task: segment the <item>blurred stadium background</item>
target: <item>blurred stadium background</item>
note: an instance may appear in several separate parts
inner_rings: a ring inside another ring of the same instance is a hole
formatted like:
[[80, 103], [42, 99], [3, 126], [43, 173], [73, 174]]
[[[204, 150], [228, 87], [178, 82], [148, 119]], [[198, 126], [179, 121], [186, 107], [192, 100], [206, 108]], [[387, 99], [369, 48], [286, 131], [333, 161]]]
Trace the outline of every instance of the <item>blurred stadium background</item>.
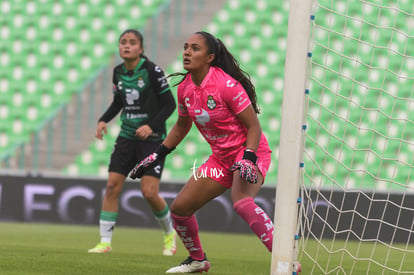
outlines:
[[[272, 162], [265, 185], [275, 187], [280, 126], [280, 110], [282, 99], [289, 2], [234, 0], [223, 1], [217, 0], [144, 0], [140, 1], [118, 0], [13, 1], [5, 0], [1, 2], [0, 35], [0, 172], [11, 173], [53, 174], [69, 176], [106, 177], [110, 152], [119, 130], [119, 117], [111, 121], [109, 135], [101, 142], [94, 138], [96, 121], [107, 107], [112, 97], [110, 85], [113, 66], [120, 62], [117, 51], [117, 40], [121, 32], [127, 28], [137, 28], [143, 32], [146, 54], [164, 69], [166, 74], [182, 71], [181, 52], [183, 43], [190, 34], [199, 30], [206, 30], [221, 38], [251, 76], [256, 86], [261, 111], [260, 120], [273, 152]], [[410, 72], [414, 66], [412, 49], [407, 45], [413, 34], [411, 1], [399, 1], [395, 7], [387, 8], [368, 3], [361, 10], [361, 4], [336, 1], [334, 6], [328, 0], [319, 2], [320, 7], [316, 10], [317, 26], [313, 34], [312, 73], [312, 90], [308, 115], [307, 145], [309, 149], [309, 156], [323, 175], [320, 184], [330, 186], [329, 177], [352, 188], [364, 181], [364, 188], [392, 189], [403, 190], [414, 183], [410, 178], [413, 148], [411, 141], [412, 111], [411, 96], [414, 89]], [[167, 158], [163, 179], [183, 181], [189, 177], [194, 163], [201, 164], [211, 152], [198, 132], [193, 129], [175, 153]], [[408, 183], [401, 186], [378, 182], [377, 178], [388, 178], [393, 181]], [[172, 126], [176, 118], [176, 111], [168, 120], [168, 127]], [[361, 169], [369, 173], [349, 173], [352, 169]], [[346, 166], [337, 166], [339, 151], [341, 160]], [[320, 121], [326, 121], [326, 126], [321, 128]], [[345, 38], [343, 31], [354, 38]], [[333, 119], [335, 113], [339, 114], [339, 119]], [[392, 28], [380, 27], [386, 23]], [[353, 19], [344, 13], [352, 13]], [[367, 126], [367, 131], [358, 131]]]
[[[242, 68], [250, 74], [255, 84], [261, 109], [260, 120], [273, 152], [272, 163], [264, 185], [275, 188], [277, 175], [281, 104], [282, 100], [289, 1], [209, 0], [114, 0], [16, 1], [5, 0], [1, 2], [0, 35], [0, 173], [4, 175], [50, 175], [62, 177], [89, 177], [105, 179], [110, 154], [119, 129], [119, 117], [111, 121], [108, 135], [101, 141], [94, 138], [96, 122], [112, 100], [111, 85], [113, 67], [119, 63], [117, 44], [120, 33], [127, 28], [135, 28], [143, 31], [145, 54], [163, 68], [166, 74], [182, 71], [181, 56], [183, 43], [190, 34], [199, 30], [209, 31], [222, 40], [241, 63]], [[414, 182], [410, 177], [412, 169], [414, 146], [411, 141], [413, 78], [409, 75], [414, 66], [412, 48], [408, 46], [413, 34], [413, 15], [410, 1], [399, 1], [397, 5], [386, 7], [370, 2], [318, 1], [312, 34], [313, 39], [310, 78], [311, 90], [308, 105], [305, 162], [310, 164], [306, 170], [305, 183], [317, 187], [406, 191], [413, 188]], [[200, 165], [210, 153], [210, 148], [194, 128], [175, 152], [167, 158], [163, 181], [184, 183], [191, 174], [194, 165]], [[167, 122], [169, 129], [176, 120], [176, 111]]]
[[[223, 40], [255, 82], [262, 111], [260, 117], [264, 130], [274, 150], [274, 156], [267, 183], [275, 185], [277, 163], [280, 109], [282, 94], [283, 74], [287, 19], [287, 2], [234, 0], [228, 1], [153, 0], [131, 1], [127, 0], [107, 1], [100, 0], [80, 1], [76, 0], [56, 1], [6, 1], [1, 2], [0, 36], [1, 71], [0, 76], [0, 154], [1, 168], [4, 173], [26, 173], [55, 174], [69, 176], [106, 177], [110, 152], [119, 128], [118, 117], [111, 122], [109, 134], [103, 142], [94, 139], [96, 121], [107, 107], [112, 97], [110, 85], [113, 66], [120, 62], [117, 51], [117, 39], [125, 28], [135, 28], [143, 31], [145, 53], [165, 70], [166, 74], [181, 71], [181, 51], [183, 43], [190, 34], [199, 30], [207, 30]], [[167, 161], [163, 179], [184, 181], [190, 176], [194, 161], [200, 165], [211, 152], [197, 131], [193, 130], [175, 153]], [[167, 123], [169, 128], [177, 117], [175, 112]]]
[[[118, 55], [118, 37], [126, 28], [137, 28], [143, 33], [145, 54], [164, 69], [166, 74], [183, 71], [181, 55], [184, 41], [194, 32], [205, 29], [223, 40], [240, 62], [243, 69], [249, 72], [256, 86], [262, 111], [260, 119], [274, 153], [272, 164], [266, 185], [270, 188], [255, 199], [270, 216], [273, 216], [279, 133], [280, 108], [282, 97], [284, 55], [288, 14], [288, 1], [283, 2], [236, 0], [225, 1], [215, 0], [115, 0], [14, 1], [4, 0], [0, 5], [0, 181], [0, 221], [53, 222], [97, 225], [107, 174], [107, 168], [114, 141], [119, 132], [119, 116], [109, 123], [108, 135], [101, 142], [94, 137], [97, 120], [107, 108], [112, 99], [111, 84], [113, 67], [121, 61]], [[170, 203], [192, 173], [192, 168], [201, 164], [210, 153], [210, 149], [194, 127], [176, 151], [167, 158], [160, 192]], [[250, 232], [248, 226], [233, 212], [229, 195], [216, 199], [197, 214], [202, 230]], [[157, 226], [135, 182], [128, 180], [121, 195], [118, 225], [153, 227]], [[176, 121], [176, 111], [167, 122], [168, 129]]]
[[[273, 218], [274, 192], [277, 176], [279, 137], [289, 5], [289, 1], [249, 0], [61, 0], [2, 0], [0, 6], [0, 220], [39, 221], [97, 224], [110, 153], [119, 129], [119, 117], [111, 121], [108, 135], [101, 142], [94, 138], [97, 119], [106, 109], [112, 98], [111, 88], [112, 68], [119, 63], [117, 40], [122, 31], [134, 27], [144, 33], [145, 54], [163, 68], [166, 74], [182, 71], [181, 56], [183, 42], [193, 32], [203, 30], [211, 32], [223, 41], [254, 80], [261, 108], [260, 121], [273, 151], [272, 162], [263, 190], [255, 200]], [[412, 45], [414, 34], [414, 13], [411, 1], [401, 0], [394, 3], [383, 1], [379, 4], [374, 1], [319, 0], [313, 23], [309, 79], [311, 90], [308, 100], [304, 183], [303, 190], [321, 191], [304, 198], [306, 211], [302, 212], [303, 217], [315, 215], [309, 224], [309, 231], [332, 240], [343, 237], [340, 225], [355, 227], [348, 232], [359, 232], [362, 224], [370, 224], [362, 235], [385, 241], [412, 244], [414, 182], [411, 175], [414, 161], [413, 124], [414, 104], [412, 104], [414, 56]], [[169, 203], [183, 184], [191, 175], [193, 166], [201, 164], [211, 152], [198, 131], [193, 129], [179, 147], [167, 159], [161, 188]], [[197, 213], [201, 229], [250, 232], [248, 227], [233, 213], [228, 194]], [[145, 203], [135, 185], [126, 185], [121, 201], [119, 225], [157, 226], [144, 211]], [[367, 200], [352, 197], [354, 190], [368, 192]], [[335, 204], [344, 218], [338, 224]], [[176, 120], [176, 111], [168, 121], [168, 129]], [[339, 230], [331, 234], [328, 224]], [[302, 257], [312, 259], [313, 252]], [[212, 221], [212, 210], [218, 218]], [[376, 194], [382, 203], [376, 204]], [[407, 254], [407, 260], [412, 254], [412, 248]]]

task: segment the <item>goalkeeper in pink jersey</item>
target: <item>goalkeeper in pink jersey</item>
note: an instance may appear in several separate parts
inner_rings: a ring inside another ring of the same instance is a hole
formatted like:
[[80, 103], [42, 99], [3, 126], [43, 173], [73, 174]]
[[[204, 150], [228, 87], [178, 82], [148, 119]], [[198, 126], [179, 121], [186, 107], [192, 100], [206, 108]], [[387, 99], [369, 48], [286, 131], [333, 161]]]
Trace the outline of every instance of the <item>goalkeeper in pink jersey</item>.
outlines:
[[230, 188], [234, 211], [248, 223], [251, 229], [260, 239], [270, 252], [272, 248], [273, 232], [273, 223], [265, 212], [255, 204], [254, 199], [263, 184], [271, 159], [271, 151], [262, 130], [257, 116], [258, 110], [255, 89], [246, 73], [240, 69], [238, 62], [219, 39], [206, 32], [196, 32], [184, 43], [183, 66], [187, 73], [176, 73], [171, 76], [184, 76], [178, 85], [178, 119], [166, 138], [157, 150], [142, 161], [131, 172], [130, 177], [134, 179], [141, 177], [143, 173], [164, 159], [185, 137], [194, 123], [211, 147], [212, 155], [194, 174], [176, 197], [171, 206], [171, 210], [174, 226], [190, 256], [178, 266], [170, 268], [166, 273], [187, 273], [207, 271], [210, 267], [199, 238], [197, 220], [193, 214], [204, 205]]

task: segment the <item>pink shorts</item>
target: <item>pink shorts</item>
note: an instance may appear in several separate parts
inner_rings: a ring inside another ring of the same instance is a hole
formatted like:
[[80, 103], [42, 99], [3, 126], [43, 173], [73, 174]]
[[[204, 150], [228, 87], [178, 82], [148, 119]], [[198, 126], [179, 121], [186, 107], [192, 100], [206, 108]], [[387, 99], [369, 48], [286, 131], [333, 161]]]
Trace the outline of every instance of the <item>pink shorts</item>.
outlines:
[[[234, 160], [224, 160], [213, 154], [209, 158], [206, 162], [199, 167], [193, 175], [195, 177], [208, 177], [216, 181], [220, 184], [228, 188], [231, 188], [233, 180], [233, 172], [230, 171], [231, 166], [236, 162], [242, 159], [244, 152], [244, 148], [242, 148], [237, 154]], [[264, 179], [269, 168], [271, 160], [271, 151], [266, 141], [266, 144], [260, 143], [259, 147], [256, 153], [257, 157], [257, 166], [262, 175]]]

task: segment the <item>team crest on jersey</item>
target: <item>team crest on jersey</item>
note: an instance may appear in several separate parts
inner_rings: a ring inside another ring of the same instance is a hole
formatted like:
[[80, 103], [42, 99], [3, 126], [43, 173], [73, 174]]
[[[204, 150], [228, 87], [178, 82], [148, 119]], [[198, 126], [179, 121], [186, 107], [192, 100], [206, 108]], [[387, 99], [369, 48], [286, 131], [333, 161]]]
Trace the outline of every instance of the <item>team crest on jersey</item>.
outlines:
[[140, 89], [141, 88], [145, 86], [145, 83], [142, 77], [139, 77], [138, 80], [137, 85]]
[[216, 103], [214, 99], [213, 100], [213, 96], [209, 95], [208, 97], [207, 104], [208, 108], [212, 110], [213, 109], [216, 107]]

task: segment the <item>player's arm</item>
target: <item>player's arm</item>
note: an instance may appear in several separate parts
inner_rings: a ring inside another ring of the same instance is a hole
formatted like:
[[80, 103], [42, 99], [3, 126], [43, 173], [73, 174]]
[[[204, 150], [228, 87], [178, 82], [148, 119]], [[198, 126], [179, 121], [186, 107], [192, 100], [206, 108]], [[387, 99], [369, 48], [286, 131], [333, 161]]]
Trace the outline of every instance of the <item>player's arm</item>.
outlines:
[[154, 167], [163, 159], [170, 153], [174, 150], [177, 145], [181, 142], [188, 133], [192, 126], [192, 121], [190, 116], [188, 116], [188, 111], [187, 111], [183, 102], [182, 87], [179, 86], [177, 91], [178, 105], [178, 118], [176, 122], [168, 134], [164, 141], [160, 145], [155, 152], [148, 156], [142, 161], [134, 167], [130, 174], [130, 178], [134, 179], [142, 177], [145, 172]]
[[149, 120], [148, 125], [153, 131], [158, 131], [159, 129], [163, 129], [165, 122], [175, 110], [176, 106], [175, 100], [172, 94], [167, 80], [162, 69], [158, 66], [152, 63], [149, 63], [149, 77], [151, 81], [152, 88], [153, 88], [157, 98], [159, 109], [156, 115]]
[[168, 90], [157, 96], [160, 109], [156, 115], [151, 119], [148, 124], [151, 128], [151, 129], [155, 131], [163, 125], [164, 123], [174, 111], [176, 107], [175, 99], [174, 98], [172, 94], [170, 89], [168, 89]]
[[174, 148], [183, 140], [190, 130], [192, 126], [192, 122], [191, 117], [187, 116], [183, 116], [179, 115], [177, 120], [164, 141], [163, 140], [163, 145], [167, 147], [168, 148]]
[[112, 103], [111, 104], [102, 116], [99, 118], [95, 136], [97, 138], [102, 140], [102, 131], [106, 134], [107, 134], [106, 123], [110, 121], [119, 113], [122, 108], [123, 105], [121, 96], [118, 94], [114, 94]]
[[239, 176], [244, 180], [250, 183], [258, 183], [258, 171], [256, 167], [257, 163], [257, 159], [256, 152], [261, 138], [262, 130], [259, 122], [255, 112], [251, 104], [236, 116], [244, 124], [247, 129], [246, 148], [243, 155], [242, 159], [233, 164], [229, 171], [234, 171], [239, 170]]
[[111, 104], [102, 116], [99, 118], [98, 123], [103, 122], [106, 124], [110, 121], [119, 113], [123, 106], [122, 98], [118, 90], [117, 84], [118, 82], [116, 70], [114, 67], [112, 81], [113, 86], [112, 87], [113, 99]]
[[156, 134], [164, 128], [165, 122], [171, 114], [172, 114], [176, 107], [175, 101], [173, 95], [169, 89], [157, 97], [159, 106], [161, 106], [160, 110], [157, 113], [148, 123], [141, 126], [136, 130], [136, 136], [144, 140], [150, 135], [155, 132]]
[[248, 95], [240, 83], [236, 82], [235, 85], [227, 85], [223, 88], [222, 97], [231, 111], [235, 114], [238, 120], [245, 126], [247, 130], [246, 145], [246, 149], [250, 149], [256, 151], [258, 147], [261, 138], [262, 130], [258, 119]]
[[179, 116], [176, 123], [174, 125], [164, 141], [158, 148], [155, 152], [148, 156], [142, 161], [134, 167], [130, 174], [130, 178], [134, 179], [139, 178], [143, 176], [145, 172], [154, 167], [163, 159], [170, 153], [174, 150], [177, 145], [181, 142], [190, 130], [192, 125], [192, 121], [190, 117], [186, 116]]
[[261, 126], [256, 114], [252, 105], [249, 105], [248, 107], [237, 115], [237, 117], [243, 124], [246, 128], [247, 130], [246, 145], [246, 149], [250, 149], [254, 151], [256, 151], [258, 147], [261, 137], [262, 131]]
[[111, 104], [105, 112], [99, 119], [98, 122], [102, 121], [106, 123], [110, 121], [119, 113], [123, 106], [122, 99], [120, 95], [121, 94], [114, 94], [112, 103]]

